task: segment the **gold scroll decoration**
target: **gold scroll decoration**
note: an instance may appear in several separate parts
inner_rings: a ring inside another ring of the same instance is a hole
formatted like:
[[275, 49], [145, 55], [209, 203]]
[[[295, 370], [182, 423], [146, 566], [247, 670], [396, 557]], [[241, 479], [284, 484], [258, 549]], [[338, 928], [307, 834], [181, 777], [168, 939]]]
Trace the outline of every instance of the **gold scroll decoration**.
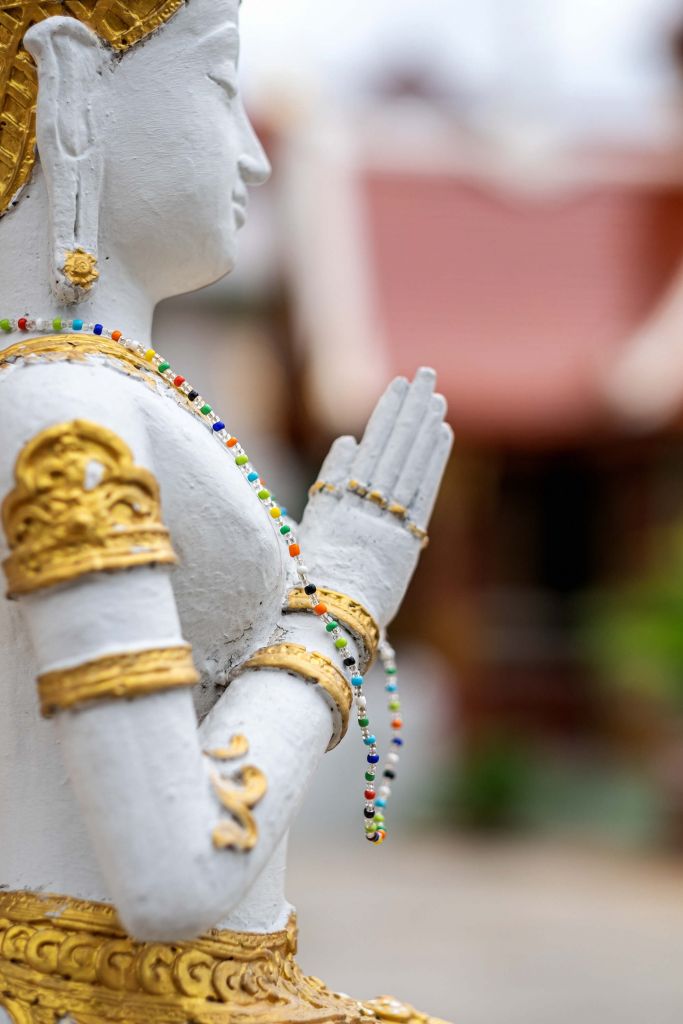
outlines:
[[6, 211], [10, 204], [29, 179], [35, 160], [36, 128], [36, 111], [38, 84], [36, 68], [32, 58], [23, 46], [23, 38], [30, 25], [53, 16], [72, 16], [89, 27], [117, 51], [124, 51], [159, 28], [177, 12], [186, 0], [62, 0], [58, 2], [30, 0], [0, 0], [0, 215]]
[[173, 688], [190, 686], [200, 680], [193, 662], [190, 645], [117, 654], [98, 658], [74, 667], [45, 673], [38, 677], [38, 687], [42, 713], [46, 718], [58, 711], [70, 709], [88, 702], [107, 699], [129, 699]]
[[188, 1024], [281, 1024], [285, 1021], [295, 1024], [359, 1024], [375, 1017], [358, 1002], [333, 992], [317, 979], [305, 976], [296, 962], [297, 932], [294, 914], [284, 930], [265, 934], [213, 930], [190, 942], [136, 942], [126, 935], [112, 906], [56, 896], [41, 896], [26, 892], [0, 892], [0, 1007], [7, 1009], [14, 1024], [55, 1024], [64, 1017], [78, 1024]]
[[336, 727], [327, 749], [331, 750], [338, 745], [346, 734], [353, 697], [351, 686], [342, 673], [331, 660], [318, 652], [310, 652], [302, 645], [291, 643], [283, 643], [260, 649], [242, 665], [240, 669], [276, 669], [290, 672], [320, 686], [330, 697], [339, 714], [339, 725]]
[[[211, 781], [216, 795], [225, 809], [233, 816], [230, 820], [222, 820], [213, 831], [212, 837], [214, 846], [218, 849], [235, 849], [245, 853], [254, 848], [258, 839], [258, 828], [252, 810], [260, 801], [267, 791], [267, 779], [263, 772], [252, 766], [245, 766], [230, 779], [215, 772], [211, 772]], [[223, 763], [243, 758], [249, 751], [249, 741], [244, 734], [234, 734], [226, 746], [204, 750], [206, 756]]]
[[130, 448], [111, 430], [84, 420], [76, 420], [44, 429], [22, 449], [15, 467], [15, 487], [2, 503], [2, 520], [11, 554], [4, 563], [9, 595], [19, 595], [78, 578], [87, 573], [176, 561], [167, 529], [161, 520], [159, 488], [153, 473], [134, 464]]
[[[319, 586], [315, 596], [321, 603], [325, 604], [329, 613], [338, 621], [347, 628], [359, 646], [360, 672], [365, 673], [375, 661], [380, 640], [380, 630], [378, 624], [368, 610], [359, 602], [344, 594]], [[285, 612], [312, 611], [311, 599], [302, 588], [294, 588], [289, 593]]]

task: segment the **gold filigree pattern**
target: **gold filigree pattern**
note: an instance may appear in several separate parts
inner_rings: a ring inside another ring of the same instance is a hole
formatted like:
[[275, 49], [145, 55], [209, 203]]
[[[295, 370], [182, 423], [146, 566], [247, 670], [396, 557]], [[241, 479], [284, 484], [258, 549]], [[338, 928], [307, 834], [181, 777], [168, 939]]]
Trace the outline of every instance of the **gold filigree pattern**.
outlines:
[[18, 1024], [54, 1024], [66, 1015], [77, 1024], [188, 1024], [265, 1024], [343, 1022], [357, 1024], [371, 1015], [357, 1001], [333, 993], [318, 979], [305, 977], [295, 961], [297, 934], [293, 915], [286, 930], [268, 934], [241, 933], [213, 930], [191, 943], [138, 943], [126, 936], [111, 906], [55, 896], [40, 896], [25, 892], [0, 893], [0, 1003]]
[[35, 64], [22, 44], [24, 35], [30, 25], [56, 15], [72, 16], [87, 25], [116, 50], [123, 52], [159, 28], [177, 12], [186, 0], [61, 0], [57, 2], [30, 0], [0, 0], [0, 215], [5, 212], [12, 201], [29, 179], [35, 160], [37, 91], [38, 85]]
[[246, 755], [249, 751], [249, 742], [246, 736], [242, 734], [236, 734], [231, 737], [226, 747], [215, 748], [205, 750], [204, 753], [210, 758], [221, 761], [227, 761], [237, 759]]
[[83, 249], [79, 248], [66, 253], [63, 270], [65, 276], [73, 285], [88, 291], [99, 277], [99, 272], [97, 268], [97, 257]]
[[371, 1012], [376, 1019], [394, 1024], [447, 1024], [445, 1022], [427, 1015], [418, 1011], [411, 1005], [400, 1001], [390, 996], [383, 996], [364, 1003], [365, 1008]]
[[199, 676], [193, 662], [190, 645], [139, 651], [102, 657], [74, 667], [42, 674], [37, 678], [43, 716], [49, 717], [59, 710], [71, 709], [86, 702], [108, 699], [130, 699], [173, 688], [190, 686], [199, 681]]
[[[380, 630], [378, 624], [368, 610], [359, 602], [344, 594], [319, 586], [315, 596], [326, 605], [330, 614], [347, 628], [358, 644], [361, 672], [365, 673], [375, 661], [380, 640]], [[286, 612], [305, 611], [312, 611], [311, 600], [302, 588], [295, 588], [289, 592]]]
[[4, 563], [9, 595], [18, 595], [72, 580], [88, 573], [176, 561], [167, 529], [161, 520], [159, 489], [153, 473], [134, 464], [131, 450], [113, 431], [85, 420], [76, 420], [44, 429], [23, 448], [15, 465], [15, 488], [2, 503], [2, 520], [11, 553]]
[[350, 684], [331, 660], [318, 652], [310, 652], [302, 645], [290, 643], [284, 643], [260, 649], [240, 669], [275, 669], [290, 672], [300, 676], [307, 681], [319, 685], [331, 698], [339, 713], [339, 725], [335, 730], [327, 750], [332, 750], [340, 743], [347, 731], [353, 696]]
[[237, 772], [231, 780], [212, 772], [211, 779], [214, 791], [223, 806], [232, 816], [232, 820], [223, 820], [213, 829], [212, 840], [217, 850], [234, 849], [244, 853], [254, 849], [258, 840], [258, 827], [252, 812], [253, 808], [262, 800], [268, 789], [267, 779], [264, 773], [254, 766], [245, 766]]

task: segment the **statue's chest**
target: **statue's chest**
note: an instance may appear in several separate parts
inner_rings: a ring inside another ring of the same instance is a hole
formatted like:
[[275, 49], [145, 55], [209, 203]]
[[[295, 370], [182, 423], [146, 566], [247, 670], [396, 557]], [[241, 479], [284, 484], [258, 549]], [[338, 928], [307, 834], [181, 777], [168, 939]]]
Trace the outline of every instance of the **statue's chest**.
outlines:
[[154, 396], [154, 420], [148, 427], [153, 442], [155, 470], [161, 488], [162, 510], [180, 564], [172, 570], [172, 580], [185, 638], [193, 645], [196, 664], [203, 677], [197, 692], [198, 710], [206, 712], [224, 687], [227, 675], [254, 650], [270, 641], [284, 600], [286, 587], [286, 550], [254, 490], [234, 463], [234, 459], [193, 415], [169, 400]]

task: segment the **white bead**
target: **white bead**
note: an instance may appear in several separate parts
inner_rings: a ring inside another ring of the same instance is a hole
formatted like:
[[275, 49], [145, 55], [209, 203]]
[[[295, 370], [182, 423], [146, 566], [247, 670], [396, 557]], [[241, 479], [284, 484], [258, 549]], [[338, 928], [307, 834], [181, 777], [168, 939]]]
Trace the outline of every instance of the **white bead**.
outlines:
[[[302, 563], [297, 564], [297, 572], [300, 577], [308, 576], [309, 568]], [[292, 543], [292, 541], [288, 539], [288, 543]]]
[[360, 696], [357, 701], [357, 705], [359, 709], [364, 710], [367, 706], [367, 698], [364, 696]]
[[386, 757], [386, 761], [390, 764], [394, 764], [398, 763], [399, 759], [399, 755], [394, 752], [390, 752]]

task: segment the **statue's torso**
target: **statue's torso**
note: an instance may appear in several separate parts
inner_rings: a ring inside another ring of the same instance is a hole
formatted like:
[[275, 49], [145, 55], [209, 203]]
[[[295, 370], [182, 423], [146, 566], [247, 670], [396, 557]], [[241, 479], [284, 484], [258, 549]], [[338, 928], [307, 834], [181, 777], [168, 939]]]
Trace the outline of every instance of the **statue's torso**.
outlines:
[[[285, 568], [282, 547], [262, 508], [230, 458], [202, 423], [163, 389], [102, 361], [95, 363], [44, 362], [0, 372], [0, 434], [4, 441], [0, 467], [0, 495], [11, 490], [13, 464], [22, 446], [42, 428], [77, 418], [95, 421], [117, 432], [133, 451], [136, 461], [153, 471], [160, 485], [163, 517], [180, 563], [170, 573], [185, 640], [191, 643], [201, 682], [195, 691], [198, 715], [204, 715], [223, 691], [229, 671], [272, 636], [285, 591]], [[17, 602], [0, 602], [0, 884], [69, 893], [88, 898], [106, 898], [67, 778], [54, 723], [40, 718], [35, 687], [36, 668]]]

